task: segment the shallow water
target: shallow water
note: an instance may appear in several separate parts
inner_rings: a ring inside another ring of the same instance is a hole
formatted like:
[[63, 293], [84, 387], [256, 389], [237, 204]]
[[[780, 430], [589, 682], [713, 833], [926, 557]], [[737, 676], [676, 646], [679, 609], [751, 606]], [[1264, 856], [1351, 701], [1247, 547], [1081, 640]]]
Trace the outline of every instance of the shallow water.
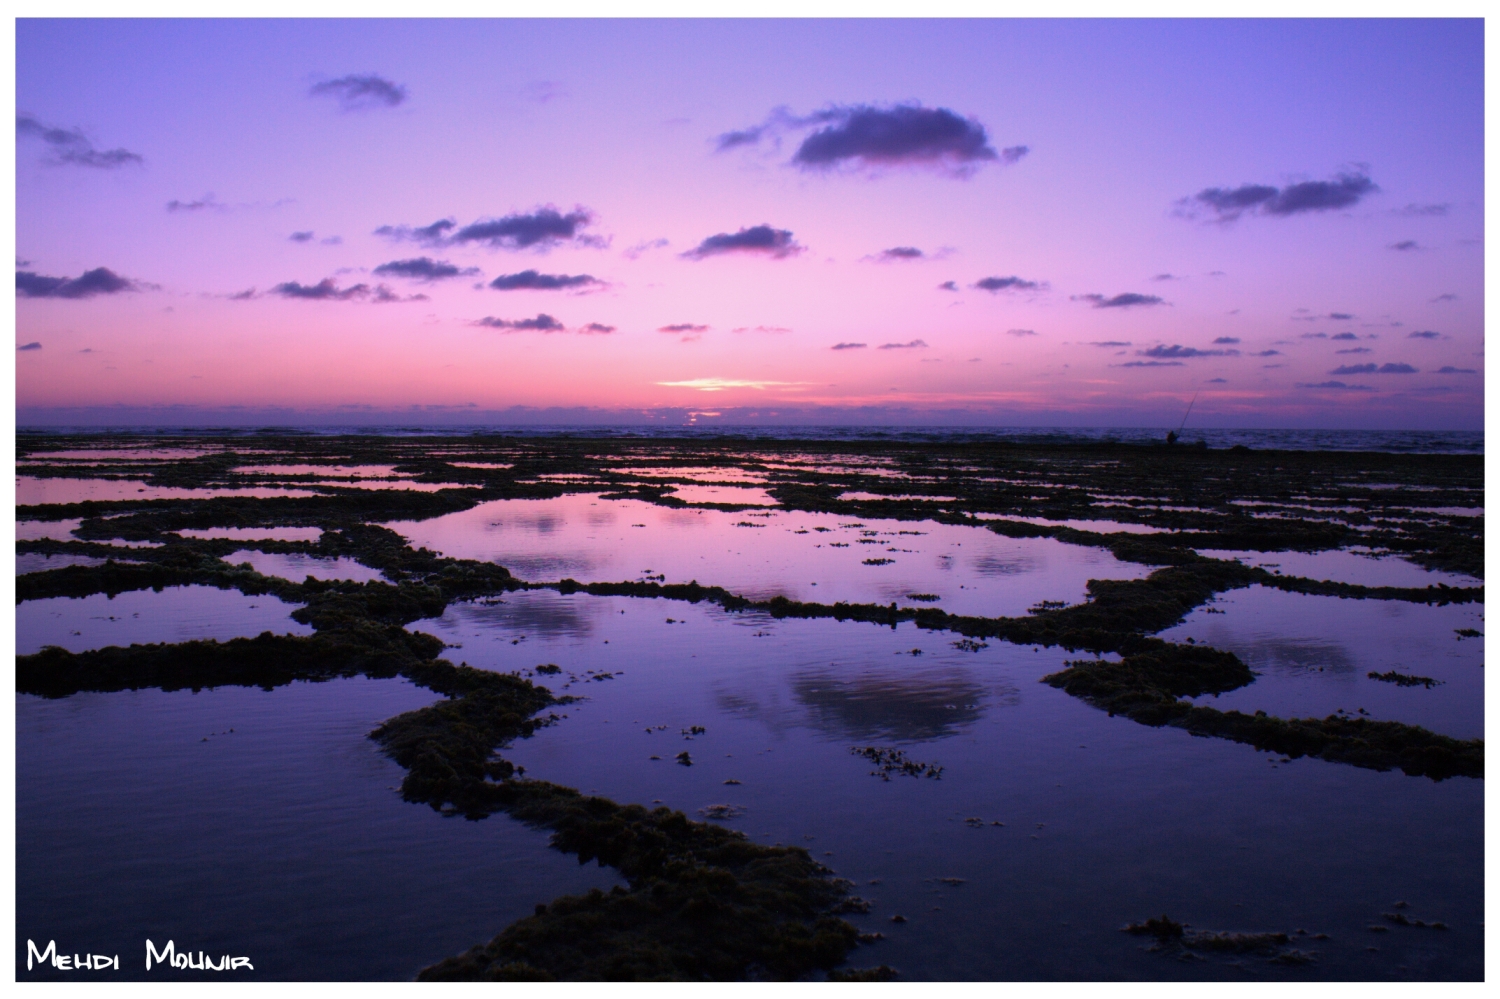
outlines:
[[[1162, 638], [1182, 643], [1188, 638], [1234, 653], [1261, 676], [1252, 684], [1218, 696], [1206, 695], [1196, 700], [1222, 710], [1263, 711], [1278, 717], [1325, 717], [1341, 709], [1357, 716], [1362, 707], [1375, 719], [1410, 723], [1459, 739], [1484, 737], [1484, 639], [1458, 637], [1457, 629], [1483, 630], [1483, 604], [1432, 606], [1396, 601], [1358, 600], [1290, 593], [1258, 585], [1222, 593], [1215, 602], [1192, 612], [1181, 625], [1159, 633]], [[1390, 673], [1434, 678], [1437, 686], [1401, 686], [1368, 678], [1369, 672]]]
[[1483, 586], [1483, 581], [1466, 574], [1427, 570], [1396, 555], [1374, 555], [1352, 550], [1332, 550], [1309, 553], [1292, 551], [1265, 552], [1202, 549], [1197, 553], [1212, 558], [1241, 561], [1245, 565], [1264, 568], [1282, 575], [1376, 587], [1405, 587], [1420, 588], [1436, 585], [1455, 587]]
[[284, 603], [269, 594], [250, 597], [235, 591], [202, 586], [167, 587], [159, 592], [148, 590], [121, 592], [112, 598], [102, 593], [80, 598], [60, 597], [26, 601], [16, 607], [16, 654], [32, 654], [51, 644], [75, 652], [105, 647], [205, 639], [225, 640], [237, 637], [253, 637], [267, 630], [279, 634], [310, 635], [313, 629], [289, 618], [296, 605]]
[[379, 570], [368, 567], [349, 557], [326, 558], [294, 553], [268, 553], [255, 550], [243, 549], [225, 556], [224, 560], [233, 565], [248, 563], [262, 575], [275, 576], [299, 582], [310, 576], [322, 580], [340, 579], [361, 582], [385, 580]]
[[90, 556], [65, 554], [49, 555], [41, 553], [18, 553], [16, 557], [16, 575], [45, 571], [73, 566], [96, 566], [105, 564], [106, 560]]
[[[981, 528], [940, 524], [930, 521], [854, 520], [833, 515], [780, 511], [675, 510], [635, 500], [609, 501], [587, 494], [544, 500], [501, 500], [425, 521], [387, 523], [413, 543], [448, 556], [496, 562], [527, 580], [617, 581], [664, 576], [667, 583], [701, 582], [761, 600], [779, 594], [801, 601], [924, 605], [909, 598], [909, 594], [938, 596], [938, 602], [924, 602], [954, 613], [993, 616], [1023, 615], [1041, 600], [1083, 602], [1088, 579], [1131, 579], [1146, 576], [1151, 568], [1118, 560], [1106, 550], [1067, 545], [1049, 538], [1011, 539]], [[891, 559], [891, 564], [866, 565], [866, 559]]]
[[[145, 942], [251, 958], [255, 972], [236, 972], [234, 978], [337, 980], [411, 979], [422, 967], [481, 942], [558, 895], [621, 883], [613, 870], [588, 866], [547, 847], [548, 834], [503, 818], [471, 823], [403, 802], [395, 789], [405, 773], [364, 736], [388, 717], [432, 703], [437, 695], [403, 681], [358, 678], [261, 689], [226, 687], [194, 693], [151, 690], [50, 699], [16, 697], [16, 849], [27, 860], [16, 868], [17, 955], [24, 959], [27, 937], [65, 949], [120, 955], [115, 979], [142, 979]], [[68, 976], [68, 972], [23, 971], [27, 979]]]
[[240, 540], [274, 540], [292, 542], [304, 541], [317, 543], [323, 533], [322, 528], [312, 527], [254, 527], [246, 528], [185, 529], [174, 532], [185, 538]]
[[[995, 643], [975, 653], [952, 648], [953, 635], [845, 622], [781, 620], [671, 602], [539, 592], [507, 594], [504, 603], [455, 605], [440, 619], [412, 625], [458, 645], [448, 656], [503, 672], [555, 661], [566, 672], [537, 680], [590, 700], [561, 709], [569, 718], [505, 753], [530, 774], [624, 801], [661, 802], [696, 816], [715, 803], [744, 809], [726, 823], [760, 842], [804, 845], [875, 904], [871, 913], [850, 920], [889, 939], [851, 955], [853, 966], [892, 963], [907, 979], [1110, 978], [1308, 979], [1478, 976], [1482, 912], [1482, 782], [1432, 781], [1309, 760], [1279, 765], [1248, 747], [1112, 718], [1036, 680], [1069, 658], [1063, 651]], [[1145, 951], [1118, 927], [1162, 912], [1207, 930], [1328, 932], [1330, 940], [1294, 944], [1320, 953], [1316, 964], [1284, 969], [1255, 956], [1187, 965]], [[900, 747], [913, 759], [944, 766], [940, 780], [871, 776], [869, 762], [849, 752], [853, 745]], [[1400, 899], [1417, 918], [1445, 920], [1450, 933], [1396, 927], [1377, 941], [1364, 929]], [[680, 733], [695, 724], [708, 732], [688, 740]], [[693, 766], [673, 761], [686, 750]]]
[[16, 476], [16, 505], [63, 504], [90, 501], [185, 499], [203, 499], [221, 496], [256, 498], [318, 495], [308, 490], [258, 487], [241, 489], [206, 489], [152, 486], [137, 480], [106, 480]]

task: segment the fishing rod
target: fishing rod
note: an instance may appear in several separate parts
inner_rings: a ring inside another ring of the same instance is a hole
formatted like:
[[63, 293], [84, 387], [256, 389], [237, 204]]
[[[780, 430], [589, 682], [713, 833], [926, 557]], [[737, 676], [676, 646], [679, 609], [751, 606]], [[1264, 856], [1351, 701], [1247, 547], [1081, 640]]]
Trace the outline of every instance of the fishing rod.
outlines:
[[1190, 402], [1186, 412], [1181, 423], [1176, 431], [1169, 431], [1167, 438], [1168, 444], [1175, 443], [1184, 427], [1199, 393], [1196, 391], [1194, 396]]

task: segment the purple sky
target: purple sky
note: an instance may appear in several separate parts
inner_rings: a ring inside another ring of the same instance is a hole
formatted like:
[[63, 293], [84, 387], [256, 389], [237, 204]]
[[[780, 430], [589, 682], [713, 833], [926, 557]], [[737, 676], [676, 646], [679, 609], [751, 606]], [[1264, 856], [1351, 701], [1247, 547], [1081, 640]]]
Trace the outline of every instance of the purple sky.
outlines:
[[473, 420], [527, 406], [622, 420], [648, 411], [724, 413], [701, 421], [820, 413], [819, 419], [1132, 426], [1176, 422], [1191, 397], [1199, 426], [1481, 428], [1483, 409], [1483, 29], [1480, 21], [488, 21], [21, 21], [17, 25], [17, 398], [20, 423], [148, 417], [167, 423], [277, 413], [284, 419], [339, 420], [412, 413]]

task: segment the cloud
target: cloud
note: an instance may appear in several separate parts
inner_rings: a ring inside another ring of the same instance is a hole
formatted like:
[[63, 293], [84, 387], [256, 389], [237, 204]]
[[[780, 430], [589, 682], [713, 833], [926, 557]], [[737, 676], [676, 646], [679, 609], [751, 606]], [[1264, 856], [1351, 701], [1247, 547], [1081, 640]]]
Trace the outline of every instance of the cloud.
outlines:
[[1280, 189], [1268, 185], [1244, 184], [1237, 188], [1206, 188], [1190, 198], [1181, 199], [1178, 203], [1178, 215], [1195, 218], [1203, 210], [1212, 211], [1219, 222], [1232, 222], [1247, 213], [1283, 217], [1310, 212], [1333, 210], [1350, 207], [1379, 189], [1368, 176], [1361, 172], [1341, 174], [1329, 181], [1307, 181], [1290, 185]]
[[1330, 339], [1334, 341], [1353, 341], [1358, 338], [1351, 332], [1346, 331], [1333, 335]]
[[1207, 380], [1206, 384], [1222, 384], [1227, 383], [1227, 379], [1221, 377], [1217, 377], [1212, 379]]
[[1116, 366], [1128, 368], [1148, 368], [1178, 366], [1184, 366], [1182, 361], [1164, 361], [1153, 360], [1149, 361], [1135, 361], [1127, 362]]
[[1170, 273], [1160, 273], [1155, 275], [1150, 279], [1154, 282], [1158, 282], [1178, 280], [1183, 280], [1183, 278], [1174, 275]]
[[707, 392], [720, 391], [731, 388], [750, 388], [762, 390], [768, 387], [776, 387], [799, 386], [809, 384], [805, 382], [762, 381], [716, 378], [699, 378], [680, 381], [665, 381], [654, 383], [661, 386], [692, 388]]
[[741, 229], [736, 233], [721, 233], [705, 238], [697, 247], [682, 254], [684, 258], [699, 260], [712, 256], [730, 253], [757, 253], [780, 259], [800, 253], [805, 249], [794, 241], [792, 232], [772, 228], [768, 223]]
[[1029, 329], [1019, 328], [1007, 329], [1006, 334], [1023, 338], [1039, 335], [1036, 331]]
[[463, 276], [469, 276], [479, 273], [478, 269], [471, 267], [462, 269], [446, 261], [432, 259], [425, 256], [421, 257], [387, 262], [374, 268], [372, 273], [383, 276], [399, 277], [427, 282]]
[[1104, 348], [1119, 348], [1132, 346], [1132, 342], [1128, 341], [1091, 341], [1088, 345]]
[[560, 97], [566, 97], [568, 93], [564, 85], [556, 81], [541, 80], [528, 83], [524, 91], [524, 95], [527, 99], [540, 104], [544, 104]]
[[857, 349], [865, 349], [868, 344], [857, 342], [841, 342], [832, 346], [830, 349], [838, 351]]
[[938, 287], [937, 285], [938, 290], [944, 290], [958, 293], [959, 289], [955, 281], [950, 280], [942, 283]]
[[1412, 251], [1422, 249], [1415, 240], [1406, 239], [1390, 245], [1388, 248], [1399, 251]]
[[30, 271], [17, 271], [16, 276], [16, 289], [19, 296], [31, 298], [54, 298], [77, 299], [139, 290], [143, 286], [138, 282], [118, 275], [106, 268], [101, 267], [85, 272], [76, 278], [43, 276]]
[[734, 328], [731, 332], [738, 333], [744, 333], [751, 332], [758, 333], [781, 334], [793, 332], [790, 328], [775, 326], [758, 325], [754, 327], [742, 327]]
[[42, 343], [34, 341], [16, 347], [17, 352], [27, 351], [36, 351], [42, 349]]
[[[1438, 369], [1435, 373], [1442, 374], [1478, 374], [1477, 369], [1467, 368], [1461, 368], [1449, 365], [1445, 365]], [[39, 347], [39, 345], [29, 345], [19, 349], [30, 349], [33, 347]]]
[[403, 297], [383, 284], [378, 284], [371, 300], [375, 304], [381, 304], [403, 302], [428, 301], [430, 297], [425, 294], [415, 294]]
[[507, 320], [488, 316], [476, 321], [472, 325], [505, 330], [551, 332], [561, 331], [566, 328], [560, 321], [545, 313], [539, 313], [536, 317], [518, 320]]
[[527, 270], [518, 273], [499, 276], [489, 283], [489, 287], [500, 291], [519, 290], [560, 290], [600, 285], [604, 283], [589, 275], [561, 275], [542, 274], [534, 270]]
[[1394, 214], [1408, 217], [1429, 216], [1446, 216], [1449, 211], [1450, 205], [1446, 203], [1439, 203], [1422, 205], [1411, 203], [1400, 209], [1393, 210]]
[[1091, 294], [1071, 296], [1073, 301], [1087, 301], [1092, 302], [1094, 308], [1120, 308], [1136, 306], [1149, 306], [1161, 304], [1165, 304], [1163, 299], [1157, 296], [1147, 295], [1136, 293], [1122, 293], [1108, 298], [1100, 294]]
[[617, 327], [603, 324], [596, 322], [591, 322], [580, 328], [578, 332], [586, 334], [594, 334], [603, 335], [613, 333], [617, 331]]
[[336, 98], [344, 111], [351, 111], [382, 107], [395, 107], [406, 101], [407, 93], [405, 87], [374, 74], [350, 75], [316, 84], [309, 89], [309, 97], [329, 96]]
[[326, 237], [319, 242], [323, 245], [341, 245], [343, 242], [342, 237], [336, 235], [334, 236]]
[[1440, 338], [1442, 335], [1435, 331], [1424, 330], [1408, 332], [1408, 338], [1417, 339], [1426, 339], [1431, 340]]
[[623, 255], [629, 259], [633, 260], [637, 259], [646, 252], [656, 249], [664, 248], [669, 245], [669, 240], [665, 238], [658, 238], [650, 241], [643, 241], [624, 251]]
[[1045, 282], [1041, 283], [1025, 280], [1016, 276], [1002, 277], [991, 276], [981, 279], [972, 286], [976, 289], [994, 293], [1011, 290], [1034, 290], [1046, 287]]
[[1298, 383], [1298, 387], [1312, 389], [1326, 389], [1369, 392], [1374, 390], [1371, 386], [1361, 385], [1350, 385], [1340, 381], [1332, 380], [1313, 384], [1303, 383]]
[[140, 155], [121, 148], [110, 150], [97, 150], [81, 130], [45, 126], [30, 114], [18, 114], [16, 120], [17, 138], [37, 138], [47, 147], [48, 158], [44, 161], [51, 165], [75, 165], [106, 169], [118, 168], [132, 163], [140, 164], [144, 161]]
[[1228, 336], [1223, 336], [1216, 338], [1213, 342], [1214, 344], [1227, 345], [1236, 345], [1240, 343], [1240, 338]]
[[1371, 348], [1363, 347], [1356, 347], [1354, 348], [1346, 348], [1335, 351], [1336, 355], [1344, 355], [1363, 354], [1372, 352]]
[[290, 233], [289, 240], [294, 242], [305, 243], [309, 242], [313, 239], [315, 235], [313, 231], [300, 231]]
[[434, 247], [477, 243], [498, 249], [533, 249], [544, 251], [566, 242], [592, 246], [603, 246], [607, 241], [580, 232], [594, 222], [594, 214], [589, 210], [577, 205], [572, 212], [564, 213], [549, 204], [527, 213], [514, 213], [498, 218], [483, 218], [460, 228], [453, 218], [442, 219], [423, 227], [385, 225], [376, 229], [374, 234], [397, 240], [407, 240]]
[[1170, 346], [1158, 345], [1135, 353], [1139, 356], [1161, 359], [1183, 359], [1201, 357], [1239, 356], [1239, 351], [1232, 349], [1221, 349], [1203, 350], [1174, 344]]
[[215, 196], [211, 193], [207, 193], [202, 198], [192, 201], [186, 202], [174, 199], [166, 203], [165, 208], [169, 213], [182, 212], [195, 212], [209, 210], [222, 212], [229, 210], [229, 206], [216, 200]]
[[1408, 364], [1402, 363], [1390, 362], [1382, 365], [1379, 369], [1378, 373], [1385, 374], [1416, 374], [1418, 369]]
[[1281, 356], [1281, 352], [1274, 349], [1269, 349], [1254, 353], [1250, 356], [1259, 357]]
[[1379, 366], [1374, 363], [1343, 365], [1330, 371], [1329, 374], [1334, 375], [1347, 375], [1373, 373], [1377, 371]]
[[348, 301], [366, 297], [371, 294], [371, 289], [363, 283], [340, 289], [332, 278], [326, 278], [314, 285], [303, 285], [294, 281], [281, 283], [272, 288], [271, 292], [285, 298], [292, 299]]
[[668, 325], [658, 328], [658, 332], [669, 333], [700, 333], [705, 332], [711, 328], [707, 325], [697, 325], [689, 323], [681, 323]]
[[915, 339], [905, 343], [887, 343], [882, 345], [876, 349], [885, 350], [925, 349], [929, 346], [922, 339]]
[[1435, 304], [1441, 302], [1449, 302], [1458, 300], [1458, 296], [1453, 293], [1443, 293], [1430, 300], [1430, 303]]
[[1327, 319], [1343, 321], [1352, 320], [1357, 317], [1353, 314], [1338, 312], [1332, 312], [1327, 315]]
[[882, 250], [874, 259], [883, 262], [915, 260], [926, 258], [924, 252], [918, 248], [906, 246], [900, 246]]
[[1328, 334], [1325, 332], [1317, 332], [1315, 333], [1304, 333], [1299, 335], [1299, 339], [1328, 339]]

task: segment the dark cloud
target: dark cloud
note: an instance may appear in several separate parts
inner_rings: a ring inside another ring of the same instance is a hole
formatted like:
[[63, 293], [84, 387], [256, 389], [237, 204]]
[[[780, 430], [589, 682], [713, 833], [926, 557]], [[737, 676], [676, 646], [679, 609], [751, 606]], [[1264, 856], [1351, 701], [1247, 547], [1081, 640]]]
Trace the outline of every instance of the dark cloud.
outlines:
[[937, 286], [938, 290], [944, 290], [954, 292], [960, 291], [955, 281], [949, 280]]
[[1036, 331], [1030, 329], [1020, 328], [1006, 330], [1008, 335], [1019, 337], [1029, 337], [1039, 335]]
[[1117, 366], [1128, 368], [1148, 368], [1178, 366], [1184, 366], [1182, 361], [1164, 361], [1153, 360], [1149, 361], [1133, 361], [1124, 363]]
[[1408, 338], [1421, 339], [1427, 339], [1431, 340], [1440, 338], [1441, 334], [1435, 331], [1424, 330], [1408, 332]]
[[1034, 290], [1044, 287], [1044, 283], [1025, 280], [1015, 276], [1002, 277], [990, 276], [977, 281], [973, 286], [975, 289], [987, 291], [993, 293], [1010, 290]]
[[565, 242], [602, 247], [606, 241], [580, 232], [594, 222], [594, 213], [580, 206], [567, 214], [550, 205], [525, 213], [515, 213], [499, 218], [483, 218], [460, 228], [454, 219], [441, 219], [425, 227], [381, 226], [375, 230], [375, 234], [398, 240], [408, 240], [435, 247], [478, 243], [492, 248], [517, 250], [524, 249], [547, 250]]
[[[1478, 374], [1477, 369], [1456, 367], [1449, 365], [1445, 365], [1438, 369], [1435, 373], [1444, 374]], [[29, 345], [21, 349], [30, 349], [34, 346], [40, 345]]]
[[30, 271], [17, 271], [16, 276], [16, 289], [19, 296], [31, 298], [54, 298], [77, 299], [140, 290], [141, 283], [123, 277], [102, 266], [85, 272], [76, 278], [43, 276]]
[[1417, 373], [1418, 369], [1408, 364], [1393, 362], [1382, 364], [1377, 373], [1386, 374], [1412, 374]]
[[316, 84], [309, 91], [309, 96], [330, 96], [336, 98], [344, 111], [397, 106], [406, 101], [407, 93], [405, 87], [374, 74], [350, 75]]
[[1223, 349], [1203, 350], [1174, 344], [1170, 346], [1158, 345], [1135, 353], [1139, 356], [1160, 359], [1182, 359], [1202, 357], [1239, 356], [1239, 351], [1232, 349]]
[[1227, 383], [1227, 379], [1221, 377], [1217, 377], [1212, 379], [1207, 380], [1206, 384], [1220, 384]]
[[1356, 335], [1351, 332], [1346, 331], [1333, 335], [1330, 339], [1334, 341], [1353, 341], [1357, 339]]
[[596, 322], [591, 322], [580, 328], [578, 332], [588, 334], [610, 334], [617, 331], [617, 327], [603, 324]]
[[1450, 205], [1446, 203], [1440, 203], [1421, 205], [1413, 203], [1399, 209], [1394, 210], [1395, 214], [1409, 217], [1426, 216], [1446, 216], [1449, 211]]
[[768, 223], [741, 229], [736, 233], [721, 233], [705, 238], [697, 247], [682, 254], [684, 258], [699, 260], [712, 256], [730, 253], [757, 253], [780, 259], [800, 253], [805, 249], [794, 241], [792, 232], [772, 228]]
[[473, 275], [479, 273], [477, 267], [461, 268], [446, 261], [424, 257], [387, 262], [374, 268], [373, 273], [377, 275], [399, 277], [428, 282], [445, 279]]
[[1376, 363], [1365, 363], [1359, 364], [1343, 365], [1330, 371], [1329, 374], [1334, 375], [1347, 375], [1373, 373], [1377, 371], [1379, 367]]
[[1253, 354], [1250, 356], [1259, 357], [1281, 356], [1281, 352], [1274, 349], [1268, 349]]
[[1179, 214], [1193, 217], [1203, 210], [1213, 211], [1217, 221], [1230, 222], [1248, 212], [1283, 217], [1309, 212], [1333, 210], [1350, 207], [1379, 189], [1368, 176], [1362, 173], [1346, 173], [1328, 181], [1309, 181], [1293, 184], [1279, 189], [1268, 185], [1244, 184], [1237, 188], [1206, 188], [1195, 195], [1178, 202]]
[[166, 203], [165, 208], [169, 213], [182, 212], [196, 212], [210, 210], [222, 212], [229, 210], [229, 206], [216, 200], [212, 193], [207, 193], [200, 199], [186, 202], [174, 199]]
[[1161, 273], [1153, 276], [1150, 280], [1157, 282], [1180, 280], [1182, 279], [1170, 273]]
[[658, 329], [659, 332], [668, 333], [701, 333], [707, 331], [710, 327], [707, 325], [699, 325], [688, 323], [681, 323], [663, 326]]
[[1420, 249], [1418, 243], [1414, 240], [1407, 239], [1390, 245], [1390, 249], [1401, 251], [1412, 251]]
[[527, 270], [518, 273], [499, 276], [489, 283], [489, 287], [498, 290], [560, 290], [600, 285], [604, 283], [589, 275], [559, 275], [543, 274], [533, 270]]
[[1448, 302], [1457, 300], [1459, 296], [1453, 293], [1443, 293], [1430, 300], [1430, 303]]
[[257, 298], [256, 289], [252, 287], [241, 292], [228, 295], [227, 297], [233, 301], [242, 301], [251, 300]]
[[16, 347], [17, 352], [25, 351], [34, 351], [42, 349], [42, 343], [33, 341]]
[[1072, 300], [1093, 302], [1093, 308], [1120, 308], [1136, 306], [1148, 306], [1164, 304], [1164, 300], [1157, 296], [1147, 295], [1136, 293], [1121, 293], [1109, 298], [1100, 294], [1091, 294], [1072, 296]]
[[488, 316], [475, 322], [474, 325], [503, 330], [553, 332], [565, 330], [565, 326], [555, 318], [545, 313], [539, 313], [536, 317], [518, 320], [506, 320]]
[[1343, 348], [1335, 351], [1335, 355], [1347, 355], [1364, 354], [1372, 352], [1371, 348], [1366, 347]]
[[1299, 335], [1299, 339], [1328, 339], [1328, 334], [1325, 332], [1317, 332], [1315, 333], [1304, 333]]
[[1312, 389], [1326, 389], [1369, 392], [1374, 390], [1371, 386], [1361, 385], [1350, 385], [1340, 381], [1332, 380], [1313, 384], [1303, 383], [1298, 383], [1298, 387]]
[[1331, 320], [1342, 321], [1352, 320], [1357, 317], [1353, 314], [1338, 312], [1332, 312], [1327, 315], [1327, 318]]
[[922, 339], [915, 339], [905, 343], [887, 343], [882, 345], [877, 349], [884, 350], [925, 349], [929, 346]]
[[1088, 345], [1104, 348], [1119, 348], [1132, 346], [1132, 342], [1126, 341], [1091, 341]]
[[832, 346], [830, 349], [838, 351], [857, 349], [864, 349], [868, 344], [856, 342], [841, 342]]
[[303, 285], [294, 281], [281, 283], [272, 288], [271, 292], [285, 298], [292, 299], [348, 301], [368, 297], [371, 293], [371, 289], [363, 283], [340, 289], [332, 278], [326, 278], [314, 285]]
[[301, 231], [294, 232], [288, 237], [290, 241], [302, 243], [310, 242], [315, 236], [314, 231]]
[[415, 294], [407, 296], [402, 296], [392, 290], [384, 284], [379, 284], [375, 289], [371, 301], [375, 304], [381, 304], [403, 302], [428, 301], [430, 297], [425, 294]]
[[902, 261], [925, 258], [925, 254], [919, 248], [902, 246], [883, 250], [876, 258], [882, 261]]
[[1240, 343], [1240, 338], [1228, 336], [1223, 336], [1216, 338], [1213, 342], [1214, 344], [1225, 345], [1236, 345]]
[[17, 138], [37, 138], [47, 147], [48, 157], [46, 161], [52, 165], [75, 165], [106, 169], [118, 168], [132, 163], [144, 163], [140, 155], [121, 148], [110, 150], [98, 150], [80, 130], [58, 128], [44, 125], [30, 114], [18, 114], [16, 120]]

